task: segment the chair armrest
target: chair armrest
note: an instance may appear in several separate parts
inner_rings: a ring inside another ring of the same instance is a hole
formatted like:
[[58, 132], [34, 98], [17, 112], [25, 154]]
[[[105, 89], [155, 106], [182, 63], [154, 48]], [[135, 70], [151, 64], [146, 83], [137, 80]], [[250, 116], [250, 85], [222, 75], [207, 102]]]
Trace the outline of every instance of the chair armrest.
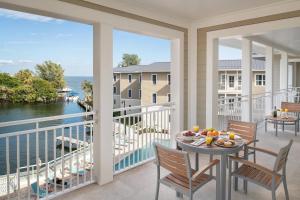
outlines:
[[251, 146], [246, 147], [249, 149], [250, 149], [262, 152], [276, 157], [278, 156], [278, 154], [269, 150], [257, 147]]
[[238, 157], [229, 156], [229, 159], [240, 163], [244, 164], [248, 166], [253, 167], [262, 171], [272, 176], [277, 174], [276, 173], [276, 172], [273, 171], [267, 168], [260, 165]]
[[217, 159], [213, 160], [208, 164], [206, 165], [201, 169], [200, 169], [195, 173], [194, 174], [192, 177], [192, 179], [193, 181], [203, 174], [208, 170], [212, 168], [214, 166], [218, 164], [219, 164], [220, 161]]

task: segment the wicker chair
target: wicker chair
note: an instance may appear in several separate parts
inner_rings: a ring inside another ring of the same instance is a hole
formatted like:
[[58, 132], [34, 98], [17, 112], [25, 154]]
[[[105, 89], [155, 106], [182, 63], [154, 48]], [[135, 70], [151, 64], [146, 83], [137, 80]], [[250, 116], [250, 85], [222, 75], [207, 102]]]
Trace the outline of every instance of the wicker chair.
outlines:
[[[220, 168], [218, 159], [212, 161], [202, 169], [198, 171], [193, 170], [191, 167], [189, 156], [187, 152], [171, 149], [156, 143], [154, 143], [155, 153], [156, 157], [157, 173], [157, 178], [156, 193], [155, 200], [158, 200], [160, 184], [161, 183], [172, 188], [179, 194], [188, 196], [190, 200], [193, 200], [193, 195], [199, 188], [215, 178], [216, 180], [216, 188], [217, 200], [219, 197], [219, 174]], [[163, 178], [160, 177], [160, 168], [162, 167], [171, 172]], [[214, 167], [216, 165], [216, 177], [205, 173]]]
[[[282, 148], [280, 150], [278, 154], [271, 151], [260, 148], [254, 147], [246, 147], [253, 150], [254, 150], [274, 156], [276, 159], [273, 170], [267, 168], [258, 164], [243, 159], [239, 157], [235, 157], [231, 156], [229, 158], [229, 169], [228, 190], [228, 199], [231, 200], [231, 177], [237, 177], [247, 181], [252, 182], [259, 185], [264, 187], [272, 192], [272, 200], [276, 200], [276, 193], [275, 195], [276, 190], [282, 181], [284, 187], [285, 195], [287, 200], [289, 199], [287, 184], [286, 179], [286, 165], [289, 151], [294, 140], [290, 140], [289, 144]], [[232, 172], [232, 161], [241, 163], [242, 164], [239, 168]], [[245, 188], [245, 193], [247, 192], [247, 188]]]

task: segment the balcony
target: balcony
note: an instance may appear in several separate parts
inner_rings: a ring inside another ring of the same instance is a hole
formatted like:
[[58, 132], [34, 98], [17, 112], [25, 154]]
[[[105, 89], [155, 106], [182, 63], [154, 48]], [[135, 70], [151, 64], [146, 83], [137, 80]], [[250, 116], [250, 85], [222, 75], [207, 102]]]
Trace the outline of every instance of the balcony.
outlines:
[[[97, 199], [135, 200], [144, 199], [154, 199], [156, 179], [156, 167], [153, 162], [149, 162], [116, 176], [114, 182], [101, 186], [94, 184], [65, 195], [57, 199], [62, 200]], [[300, 162], [297, 156], [297, 152], [299, 151], [300, 143], [299, 137], [294, 137], [291, 130], [287, 130], [285, 134], [281, 134], [278, 138], [274, 136], [274, 131], [264, 132], [264, 128], [260, 127], [258, 132], [259, 146], [267, 148], [276, 152], [279, 146], [285, 145], [292, 137], [294, 140], [294, 148], [290, 151], [287, 177], [290, 196], [290, 199], [298, 199], [300, 192], [298, 188], [299, 184], [299, 173], [297, 173]], [[232, 199], [243, 199], [247, 198], [247, 200], [270, 199], [270, 192], [261, 187], [259, 187], [253, 184], [249, 184], [248, 193], [246, 196], [242, 191], [242, 181], [240, 181], [239, 191], [232, 194]], [[211, 183], [199, 190], [194, 197], [196, 199], [201, 199], [204, 197], [209, 200], [215, 200], [215, 184]], [[167, 187], [161, 186], [160, 197], [161, 200], [175, 199], [176, 195], [175, 192]], [[270, 156], [265, 156], [262, 154], [258, 154], [258, 163], [268, 166], [272, 166], [273, 161]], [[281, 186], [277, 193], [277, 199], [285, 199], [283, 189]], [[200, 163], [207, 163], [209, 158], [202, 155], [200, 157]], [[162, 175], [166, 174], [165, 170]], [[194, 161], [193, 157], [191, 160]]]

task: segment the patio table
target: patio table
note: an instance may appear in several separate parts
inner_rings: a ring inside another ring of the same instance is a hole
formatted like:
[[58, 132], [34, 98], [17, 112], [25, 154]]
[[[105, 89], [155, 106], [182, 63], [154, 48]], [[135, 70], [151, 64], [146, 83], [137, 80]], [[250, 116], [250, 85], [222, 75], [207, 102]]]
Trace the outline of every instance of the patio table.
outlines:
[[184, 141], [182, 138], [182, 134], [178, 134], [176, 137], [177, 146], [183, 150], [186, 151], [191, 152], [195, 152], [196, 154], [196, 168], [198, 168], [197, 164], [198, 160], [197, 158], [199, 153], [203, 154], [207, 154], [211, 156], [214, 155], [218, 155], [221, 157], [220, 164], [220, 190], [222, 191], [217, 191], [217, 199], [225, 200], [227, 195], [226, 194], [226, 169], [228, 157], [228, 155], [233, 154], [238, 154], [239, 151], [241, 151], [246, 143], [246, 141], [242, 140], [241, 140], [235, 144], [238, 144], [234, 147], [227, 148], [218, 146], [213, 143], [212, 142], [211, 146], [207, 146], [205, 143], [197, 146], [190, 144], [193, 142], [191, 141]]
[[297, 117], [290, 116], [286, 117], [280, 117], [266, 116], [265, 119], [265, 132], [267, 132], [267, 124], [269, 123], [273, 123], [275, 126], [275, 133], [277, 137], [278, 135], [278, 124], [281, 124], [282, 126], [282, 131], [284, 131], [284, 126], [287, 125], [294, 125], [295, 127], [295, 136], [297, 136], [297, 123], [299, 123], [299, 121]]

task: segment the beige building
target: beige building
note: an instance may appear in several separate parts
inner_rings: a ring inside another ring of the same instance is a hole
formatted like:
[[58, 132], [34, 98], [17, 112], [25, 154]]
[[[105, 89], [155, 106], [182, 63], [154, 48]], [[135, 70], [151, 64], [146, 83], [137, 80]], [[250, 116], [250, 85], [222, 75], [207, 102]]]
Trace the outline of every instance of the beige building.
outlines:
[[[171, 101], [170, 85], [171, 83], [170, 66], [170, 62], [157, 62], [147, 65], [138, 65], [126, 67], [122, 67], [114, 68], [113, 82], [114, 98], [114, 108], [138, 106], [140, 105], [144, 106], [149, 105], [166, 103]], [[226, 98], [230, 101], [233, 101], [235, 97], [241, 96], [241, 82], [242, 84], [241, 75], [241, 60], [219, 60], [218, 68], [219, 82], [218, 95], [219, 99]], [[253, 94], [260, 94], [265, 92], [265, 62], [263, 58], [261, 59], [253, 59], [252, 64], [252, 81], [253, 79], [252, 88]]]
[[170, 69], [170, 62], [157, 62], [147, 65], [137, 65], [126, 67], [120, 67], [114, 68], [113, 83], [114, 104], [114, 108], [127, 107], [137, 106], [142, 105], [142, 106], [156, 104], [161, 104], [166, 103], [171, 101], [170, 86], [171, 82]]
[[[241, 60], [219, 60], [218, 68], [219, 80], [219, 84], [218, 93], [219, 99], [222, 98], [227, 98], [239, 96], [241, 95], [242, 85], [241, 64]], [[252, 62], [252, 92], [254, 95], [257, 94], [261, 94], [265, 92], [265, 63], [264, 59], [253, 59]]]

